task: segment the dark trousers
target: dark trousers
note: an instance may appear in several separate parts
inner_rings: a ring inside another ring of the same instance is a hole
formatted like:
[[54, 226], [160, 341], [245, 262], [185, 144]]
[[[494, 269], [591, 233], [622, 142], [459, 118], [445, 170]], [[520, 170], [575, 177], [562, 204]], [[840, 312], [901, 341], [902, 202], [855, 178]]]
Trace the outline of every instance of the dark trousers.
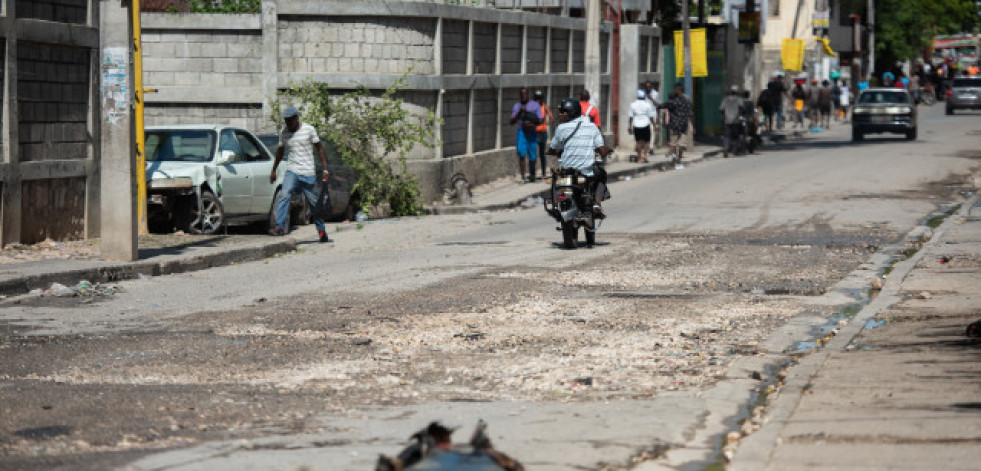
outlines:
[[[543, 179], [546, 175], [547, 168], [546, 159], [546, 151], [548, 132], [538, 132], [538, 155], [537, 160]], [[535, 177], [535, 169], [536, 161], [529, 161], [529, 171], [531, 176]]]

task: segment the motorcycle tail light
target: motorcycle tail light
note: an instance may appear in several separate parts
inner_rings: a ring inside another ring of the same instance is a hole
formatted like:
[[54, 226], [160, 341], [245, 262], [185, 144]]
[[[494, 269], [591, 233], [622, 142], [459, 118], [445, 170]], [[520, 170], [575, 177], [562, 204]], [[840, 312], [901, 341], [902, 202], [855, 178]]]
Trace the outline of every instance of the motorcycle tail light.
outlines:
[[947, 88], [945, 92], [946, 99], [947, 98], [951, 98], [953, 97], [953, 93], [951, 88]]

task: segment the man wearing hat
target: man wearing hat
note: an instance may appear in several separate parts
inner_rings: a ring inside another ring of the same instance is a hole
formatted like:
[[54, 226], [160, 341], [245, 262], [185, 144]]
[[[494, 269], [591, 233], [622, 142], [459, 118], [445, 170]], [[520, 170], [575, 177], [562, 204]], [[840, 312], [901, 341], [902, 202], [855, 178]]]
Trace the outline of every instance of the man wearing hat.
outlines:
[[[298, 191], [303, 193], [311, 207], [315, 206], [317, 201], [317, 178], [314, 152], [316, 148], [323, 168], [321, 179], [326, 183], [329, 175], [325, 151], [315, 129], [309, 124], [300, 122], [298, 109], [289, 106], [282, 114], [285, 125], [280, 134], [280, 140], [270, 178], [270, 182], [275, 182], [277, 175], [276, 169], [283, 158], [285, 149], [289, 152], [286, 171], [279, 199], [276, 203], [276, 224], [270, 231], [270, 235], [281, 236], [288, 233], [287, 220], [290, 202], [293, 194]], [[320, 242], [330, 242], [323, 219], [318, 215], [314, 220]]]
[[739, 149], [738, 143], [741, 136], [741, 128], [739, 120], [741, 110], [743, 106], [743, 100], [740, 94], [738, 85], [732, 85], [728, 95], [724, 98], [720, 104], [719, 109], [723, 114], [725, 129], [723, 136], [723, 154], [724, 158], [729, 156], [730, 151], [737, 152]]
[[647, 163], [651, 137], [651, 126], [656, 118], [657, 111], [651, 101], [647, 99], [647, 93], [643, 90], [638, 90], [636, 100], [631, 103], [629, 109], [629, 113], [628, 132], [634, 135], [635, 141], [636, 161], [640, 163]]

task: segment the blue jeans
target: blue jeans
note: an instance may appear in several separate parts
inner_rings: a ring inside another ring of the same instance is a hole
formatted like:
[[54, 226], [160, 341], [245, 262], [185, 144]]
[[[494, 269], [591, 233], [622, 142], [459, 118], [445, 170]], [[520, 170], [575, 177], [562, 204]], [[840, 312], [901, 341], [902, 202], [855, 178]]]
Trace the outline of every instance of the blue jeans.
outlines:
[[[316, 176], [298, 175], [289, 170], [285, 174], [282, 188], [279, 199], [276, 204], [276, 226], [288, 232], [289, 228], [285, 226], [290, 207], [290, 202], [293, 194], [297, 191], [301, 191], [305, 197], [310, 208], [316, 206], [318, 185]], [[314, 223], [318, 231], [325, 230], [325, 225], [323, 219], [315, 216]]]

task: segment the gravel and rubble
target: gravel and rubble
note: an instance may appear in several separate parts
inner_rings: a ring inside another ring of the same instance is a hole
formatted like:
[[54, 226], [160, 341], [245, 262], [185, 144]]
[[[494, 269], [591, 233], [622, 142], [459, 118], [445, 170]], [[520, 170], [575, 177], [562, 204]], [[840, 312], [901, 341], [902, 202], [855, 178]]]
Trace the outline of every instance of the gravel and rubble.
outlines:
[[[832, 238], [785, 234], [769, 245], [765, 234], [623, 236], [615, 251], [581, 267], [557, 270], [534, 266], [509, 266], [406, 292], [325, 292], [272, 301], [258, 295], [252, 304], [236, 310], [192, 314], [159, 329], [115, 335], [39, 336], [0, 345], [9, 366], [1, 379], [9, 385], [3, 394], [28, 408], [4, 408], [10, 424], [44, 406], [67, 413], [58, 421], [72, 432], [39, 441], [9, 434], [2, 445], [7, 456], [61, 456], [163, 447], [218, 438], [247, 438], [277, 430], [294, 432], [323, 430], [327, 425], [315, 419], [320, 412], [345, 410], [359, 404], [406, 405], [428, 401], [599, 401], [648, 398], [672, 391], [704, 390], [726, 376], [728, 366], [735, 358], [762, 353], [761, 343], [774, 330], [801, 313], [835, 316], [835, 308], [810, 302], [894, 234], [883, 233], [837, 234]], [[97, 393], [102, 403], [113, 403], [115, 418], [92, 425], [92, 416], [104, 414], [103, 409], [73, 404]], [[82, 298], [36, 298], [33, 303], [56, 302], [67, 308]]]

